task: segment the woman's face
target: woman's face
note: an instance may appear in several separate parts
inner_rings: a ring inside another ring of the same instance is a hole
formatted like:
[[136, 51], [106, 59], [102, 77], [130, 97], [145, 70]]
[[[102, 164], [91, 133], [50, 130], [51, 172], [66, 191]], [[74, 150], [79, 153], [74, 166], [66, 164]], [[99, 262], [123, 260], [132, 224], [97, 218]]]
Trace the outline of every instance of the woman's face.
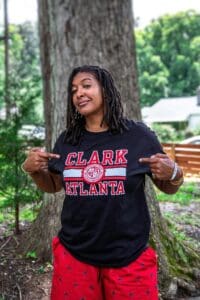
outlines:
[[77, 74], [76, 74], [72, 82], [72, 100], [75, 107], [80, 114], [87, 118], [87, 117], [94, 116], [101, 116], [103, 119], [104, 109], [104, 104], [102, 92], [102, 88], [97, 80], [94, 76], [94, 75], [88, 72], [81, 72]]

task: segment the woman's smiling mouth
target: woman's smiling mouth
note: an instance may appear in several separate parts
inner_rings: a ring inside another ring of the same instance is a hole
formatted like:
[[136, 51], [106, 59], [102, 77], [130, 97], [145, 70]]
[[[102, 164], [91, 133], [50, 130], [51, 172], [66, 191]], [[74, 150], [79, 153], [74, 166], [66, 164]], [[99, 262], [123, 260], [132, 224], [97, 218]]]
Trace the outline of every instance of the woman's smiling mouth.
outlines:
[[78, 102], [77, 106], [79, 107], [83, 107], [83, 106], [87, 105], [90, 100], [80, 100], [82, 101]]

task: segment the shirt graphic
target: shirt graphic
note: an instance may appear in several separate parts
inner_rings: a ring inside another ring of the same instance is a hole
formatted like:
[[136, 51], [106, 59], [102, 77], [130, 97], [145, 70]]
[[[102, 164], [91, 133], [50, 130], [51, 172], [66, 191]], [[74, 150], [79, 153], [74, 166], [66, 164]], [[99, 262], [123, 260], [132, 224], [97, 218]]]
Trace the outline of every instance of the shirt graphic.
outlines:
[[114, 151], [112, 150], [103, 150], [101, 154], [101, 160], [99, 151], [95, 150], [93, 151], [88, 159], [85, 158], [84, 151], [76, 152], [71, 152], [67, 154], [63, 176], [64, 177], [66, 194], [69, 195], [91, 196], [104, 195], [120, 195], [125, 194], [124, 185], [124, 181], [126, 178], [127, 160], [126, 156], [129, 150], [125, 149], [118, 149]]

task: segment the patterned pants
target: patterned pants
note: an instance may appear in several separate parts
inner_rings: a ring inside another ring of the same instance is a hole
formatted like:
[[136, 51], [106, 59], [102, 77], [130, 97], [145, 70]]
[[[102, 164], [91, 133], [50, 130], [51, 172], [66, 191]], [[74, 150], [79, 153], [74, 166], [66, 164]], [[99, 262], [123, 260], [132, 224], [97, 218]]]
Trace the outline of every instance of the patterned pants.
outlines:
[[99, 268], [79, 261], [70, 254], [59, 241], [58, 237], [53, 238], [54, 269], [52, 283], [51, 300], [62, 300], [66, 299], [73, 300], [142, 300], [158, 300], [157, 277], [157, 261], [155, 251], [151, 248], [147, 248], [135, 261], [124, 267], [118, 268]]

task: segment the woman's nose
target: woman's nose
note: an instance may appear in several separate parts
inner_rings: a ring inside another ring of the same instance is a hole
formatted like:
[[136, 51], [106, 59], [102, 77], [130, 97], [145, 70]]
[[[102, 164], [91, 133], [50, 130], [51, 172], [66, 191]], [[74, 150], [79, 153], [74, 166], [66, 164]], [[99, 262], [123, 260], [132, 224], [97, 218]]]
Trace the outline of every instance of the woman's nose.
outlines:
[[83, 90], [80, 86], [77, 90], [77, 93], [76, 94], [78, 98], [82, 96], [83, 96]]

